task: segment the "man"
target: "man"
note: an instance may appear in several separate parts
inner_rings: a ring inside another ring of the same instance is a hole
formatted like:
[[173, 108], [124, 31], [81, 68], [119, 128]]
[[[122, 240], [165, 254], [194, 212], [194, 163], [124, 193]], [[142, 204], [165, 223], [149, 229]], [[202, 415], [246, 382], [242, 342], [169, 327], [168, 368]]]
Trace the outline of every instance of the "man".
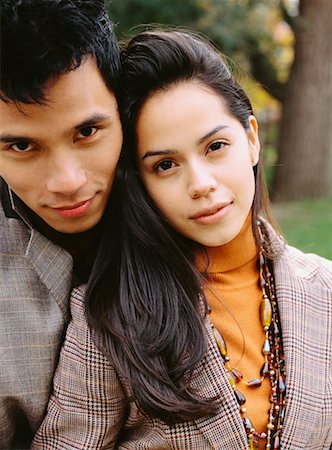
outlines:
[[69, 317], [68, 302], [71, 289], [88, 278], [103, 225], [103, 218], [122, 144], [122, 132], [116, 99], [119, 69], [119, 52], [109, 19], [100, 0], [1, 0], [1, 75], [0, 98], [0, 178], [1, 200], [0, 215], [0, 448], [28, 448], [34, 433], [43, 418], [66, 323]]

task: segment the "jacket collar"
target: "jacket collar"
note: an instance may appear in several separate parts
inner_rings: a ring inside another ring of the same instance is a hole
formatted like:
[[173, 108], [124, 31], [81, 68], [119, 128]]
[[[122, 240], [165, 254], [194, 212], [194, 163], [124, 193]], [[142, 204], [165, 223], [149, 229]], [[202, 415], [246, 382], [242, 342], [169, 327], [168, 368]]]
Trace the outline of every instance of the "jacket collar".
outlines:
[[17, 219], [22, 223], [23, 222], [29, 234], [28, 242], [26, 247], [22, 249], [22, 256], [27, 259], [38, 275], [41, 281], [56, 300], [65, 317], [68, 318], [69, 314], [68, 307], [68, 300], [70, 291], [72, 287], [73, 262], [70, 254], [65, 250], [52, 242], [41, 233], [33, 227], [27, 213], [27, 209], [23, 202], [17, 197], [4, 181], [0, 177], [0, 189], [1, 201], [5, 215], [9, 219]]
[[[328, 310], [328, 298], [332, 295], [318, 283], [314, 283], [296, 268], [288, 251], [274, 262], [274, 273], [282, 333], [286, 372], [286, 396], [285, 423], [281, 440], [281, 448], [289, 450], [296, 448], [307, 448], [308, 443], [312, 441], [315, 433], [319, 432], [324, 409], [324, 403], [329, 394], [328, 363], [328, 321], [330, 316]], [[301, 264], [305, 267], [303, 260]]]
[[22, 201], [18, 198], [1, 177], [0, 178], [0, 191], [1, 201], [6, 218], [10, 218], [21, 219], [27, 225], [29, 229], [33, 228], [28, 216], [26, 207]]

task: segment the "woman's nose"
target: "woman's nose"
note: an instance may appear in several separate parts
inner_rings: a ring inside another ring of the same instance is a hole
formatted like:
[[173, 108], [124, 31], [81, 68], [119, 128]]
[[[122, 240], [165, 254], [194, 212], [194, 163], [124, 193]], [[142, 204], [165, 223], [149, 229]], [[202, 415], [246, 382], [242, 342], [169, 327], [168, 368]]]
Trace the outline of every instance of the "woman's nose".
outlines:
[[198, 198], [202, 196], [206, 196], [210, 193], [216, 190], [217, 186], [216, 180], [213, 174], [209, 170], [202, 168], [198, 167], [191, 170], [189, 185], [188, 190], [191, 198]]

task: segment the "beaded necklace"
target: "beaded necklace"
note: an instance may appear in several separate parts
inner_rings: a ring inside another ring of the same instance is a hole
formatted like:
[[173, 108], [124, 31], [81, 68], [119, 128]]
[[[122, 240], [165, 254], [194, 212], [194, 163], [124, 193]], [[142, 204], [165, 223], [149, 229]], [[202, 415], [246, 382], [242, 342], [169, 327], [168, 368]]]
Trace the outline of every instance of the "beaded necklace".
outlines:
[[[232, 367], [228, 353], [226, 344], [222, 336], [216, 328], [212, 325], [213, 332], [221, 355], [223, 359], [228, 379], [234, 391], [235, 396], [239, 405], [239, 410], [246, 432], [248, 440], [248, 450], [254, 450], [258, 448], [259, 443], [259, 439], [266, 439], [265, 449], [270, 450], [276, 450], [280, 449], [280, 441], [283, 425], [286, 387], [285, 382], [285, 366], [283, 354], [281, 331], [278, 309], [276, 298], [273, 274], [271, 262], [266, 259], [263, 252], [263, 247], [265, 236], [262, 231], [260, 221], [257, 222], [262, 244], [259, 253], [258, 261], [259, 275], [258, 282], [262, 292], [262, 298], [260, 308], [260, 318], [263, 329], [265, 333], [265, 338], [262, 349], [265, 361], [260, 371], [260, 377], [244, 382], [242, 373]], [[268, 415], [268, 422], [266, 432], [258, 433], [255, 429], [250, 419], [247, 415], [245, 406], [246, 400], [243, 394], [238, 389], [238, 384], [243, 383], [252, 388], [257, 388], [261, 386], [263, 380], [269, 376], [271, 389], [270, 404]]]

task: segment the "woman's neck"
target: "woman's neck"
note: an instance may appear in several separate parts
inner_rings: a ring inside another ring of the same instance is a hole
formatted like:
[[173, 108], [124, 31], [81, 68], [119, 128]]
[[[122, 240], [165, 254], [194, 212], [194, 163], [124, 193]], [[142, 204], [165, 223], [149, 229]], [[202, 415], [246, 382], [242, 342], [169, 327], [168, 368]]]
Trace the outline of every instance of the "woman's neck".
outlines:
[[[258, 253], [258, 249], [255, 240], [252, 228], [252, 215], [250, 212], [239, 234], [231, 241], [223, 246], [215, 247], [204, 247], [205, 251], [205, 255], [201, 253], [197, 256], [197, 266], [202, 273], [207, 269], [209, 273], [224, 272], [231, 271], [244, 265], [254, 258]], [[208, 269], [207, 266], [206, 255], [208, 259]]]

